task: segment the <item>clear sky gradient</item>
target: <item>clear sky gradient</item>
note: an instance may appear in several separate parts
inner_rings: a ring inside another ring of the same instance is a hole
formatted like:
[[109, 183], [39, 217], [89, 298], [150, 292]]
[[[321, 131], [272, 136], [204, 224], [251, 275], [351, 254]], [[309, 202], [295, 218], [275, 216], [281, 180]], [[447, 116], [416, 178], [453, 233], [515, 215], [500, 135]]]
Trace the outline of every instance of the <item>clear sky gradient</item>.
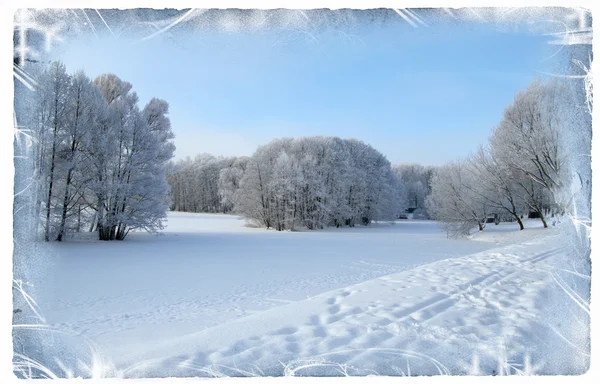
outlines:
[[143, 104], [153, 97], [165, 99], [170, 103], [170, 117], [176, 138], [176, 160], [205, 152], [217, 155], [251, 155], [257, 146], [277, 137], [330, 135], [363, 140], [382, 152], [392, 163], [415, 162], [430, 165], [438, 165], [469, 153], [485, 142], [490, 132], [517, 91], [555, 64], [560, 55], [552, 56], [560, 47], [548, 44], [548, 37], [527, 33], [507, 33], [490, 26], [468, 23], [414, 28], [405, 23], [387, 23], [376, 25], [360, 24], [341, 29], [330, 28], [316, 31], [264, 29], [245, 32], [230, 32], [215, 30], [162, 36], [136, 43], [115, 37], [108, 33], [85, 34], [61, 44], [52, 57], [64, 61], [70, 73], [82, 68], [91, 78], [108, 71], [131, 83]]

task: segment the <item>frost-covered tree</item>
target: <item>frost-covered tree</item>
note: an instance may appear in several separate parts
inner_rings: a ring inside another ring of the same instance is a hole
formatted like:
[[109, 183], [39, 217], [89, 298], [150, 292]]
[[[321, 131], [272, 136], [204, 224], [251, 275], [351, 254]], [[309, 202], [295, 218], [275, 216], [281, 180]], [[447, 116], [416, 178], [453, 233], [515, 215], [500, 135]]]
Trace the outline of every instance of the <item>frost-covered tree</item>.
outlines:
[[469, 169], [478, 182], [467, 187], [475, 200], [487, 205], [490, 210], [498, 216], [507, 216], [516, 221], [519, 225], [520, 230], [524, 229], [521, 217], [524, 212], [524, 202], [520, 194], [519, 183], [525, 181], [521, 174], [503, 164], [488, 149], [481, 147], [478, 152], [469, 159]]
[[84, 196], [90, 180], [88, 172], [91, 168], [90, 160], [85, 151], [85, 146], [91, 131], [95, 128], [97, 114], [98, 94], [92, 82], [83, 72], [79, 71], [73, 76], [68, 99], [68, 108], [67, 121], [64, 134], [65, 138], [60, 152], [62, 173], [64, 178], [61, 209], [57, 240], [61, 241], [69, 228], [69, 223], [76, 215], [76, 231], [81, 230], [82, 212], [86, 210]]
[[490, 141], [491, 150], [496, 158], [505, 166], [526, 177], [528, 180], [519, 179], [518, 184], [521, 188], [521, 195], [531, 210], [537, 213], [546, 227], [545, 212], [550, 207], [559, 210], [563, 210], [566, 202], [557, 201], [557, 193], [565, 184], [564, 166], [565, 154], [561, 149], [561, 135], [567, 128], [565, 119], [567, 107], [563, 94], [564, 90], [560, 83], [556, 81], [545, 83], [537, 79], [524, 91], [519, 92], [512, 103], [506, 109], [499, 125], [494, 129]]
[[569, 196], [563, 192], [568, 182], [566, 162], [568, 158], [562, 146], [567, 129], [568, 105], [564, 85], [558, 81], [544, 82], [536, 80], [523, 91], [517, 93], [512, 103], [505, 109], [502, 120], [492, 132], [488, 146], [471, 157], [468, 164], [456, 163], [440, 169], [432, 180], [432, 190], [428, 203], [430, 212], [436, 218], [464, 233], [483, 217], [482, 213], [507, 214], [519, 223], [523, 230], [522, 214], [535, 213], [547, 228], [547, 215], [564, 212]]
[[403, 164], [399, 164], [393, 167], [393, 170], [401, 180], [406, 190], [406, 194], [408, 207], [416, 210], [425, 208], [425, 201], [431, 190], [431, 180], [434, 168], [413, 163], [405, 163]]
[[185, 160], [181, 160], [176, 163], [171, 161], [170, 166], [170, 172], [168, 177], [168, 181], [170, 186], [171, 202], [171, 210], [186, 212], [194, 211], [192, 208], [191, 191], [188, 191], [191, 177], [191, 160], [188, 156]]
[[61, 63], [55, 61], [41, 76], [39, 88], [36, 97], [35, 123], [37, 140], [36, 159], [37, 179], [39, 188], [38, 197], [38, 208], [44, 212], [44, 239], [49, 242], [51, 235], [55, 212], [58, 208], [58, 201], [56, 188], [59, 177], [57, 166], [58, 161], [57, 155], [60, 151], [64, 133], [68, 123], [69, 96], [71, 84], [71, 77], [67, 74], [65, 66]]
[[117, 225], [115, 237], [122, 240], [131, 229], [143, 229], [151, 232], [162, 228], [162, 222], [165, 218], [169, 205], [168, 192], [169, 188], [166, 178], [166, 167], [174, 152], [174, 146], [170, 141], [173, 137], [168, 118], [164, 115], [168, 113], [168, 107], [165, 101], [159, 101], [163, 106], [159, 112], [152, 108], [158, 99], [152, 99], [135, 121], [125, 157], [126, 164], [124, 168], [123, 177], [125, 181], [125, 187], [117, 209]]
[[163, 101], [154, 98], [143, 111], [139, 111], [137, 95], [131, 91], [131, 85], [112, 74], [102, 75], [93, 82], [81, 71], [70, 77], [62, 63], [54, 63], [41, 75], [32, 118], [35, 138], [34, 152], [36, 192], [35, 217], [42, 216], [44, 224], [43, 237], [46, 241], [55, 239], [61, 242], [69, 232], [81, 231], [85, 228], [97, 231], [102, 240], [123, 239], [131, 229], [141, 228], [151, 231], [160, 228], [168, 206], [168, 186], [166, 182], [166, 166], [174, 151], [171, 128], [167, 117], [168, 105]]
[[307, 137], [295, 139], [278, 139], [260, 147], [249, 160], [235, 196], [234, 211], [258, 225], [279, 230], [303, 227], [310, 229], [321, 229], [328, 226], [354, 225], [359, 222], [365, 225], [377, 220], [393, 220], [404, 208], [404, 190], [386, 158], [371, 147], [357, 140], [344, 140], [333, 137]]
[[225, 157], [216, 157], [209, 154], [199, 154], [193, 160], [189, 158], [173, 163], [173, 170], [169, 178], [171, 188], [172, 200], [171, 209], [177, 211], [196, 212], [229, 213], [233, 209], [235, 192], [239, 187], [239, 183], [246, 166], [247, 158]]
[[285, 152], [281, 152], [274, 165], [272, 178], [270, 182], [270, 189], [272, 192], [272, 203], [271, 207], [272, 225], [276, 230], [282, 230], [287, 228], [293, 230], [300, 213], [298, 209], [299, 205], [298, 196], [299, 188], [304, 185], [304, 175], [301, 170], [299, 163]]
[[249, 160], [244, 174], [240, 181], [240, 186], [235, 195], [236, 204], [234, 207], [234, 212], [241, 214], [247, 219], [257, 224], [268, 228], [272, 227], [269, 200], [269, 182], [270, 175], [267, 174], [267, 168], [261, 158], [262, 152], [262, 147], [261, 146]]
[[467, 161], [459, 160], [440, 167], [434, 173], [431, 183], [431, 192], [426, 201], [428, 211], [434, 219], [440, 221], [450, 237], [468, 234], [472, 228], [476, 227], [480, 231], [484, 229], [487, 217], [490, 212], [489, 206], [486, 202], [481, 200], [475, 191], [479, 182], [475, 176], [475, 173]]
[[218, 189], [221, 200], [221, 206], [224, 213], [228, 213], [232, 211], [236, 203], [235, 199], [235, 195], [240, 186], [240, 182], [246, 169], [248, 161], [248, 157], [243, 157], [235, 158], [235, 157], [226, 162], [227, 166], [219, 171]]
[[97, 203], [98, 217], [97, 227], [101, 241], [122, 238], [125, 234], [122, 223], [124, 218], [122, 214], [126, 206], [130, 191], [131, 175], [131, 168], [141, 132], [146, 128], [137, 105], [138, 97], [134, 92], [130, 94], [131, 84], [123, 81], [113, 74], [103, 74], [95, 80], [108, 105], [108, 112], [105, 129], [96, 133], [100, 135], [105, 135], [108, 140], [103, 140], [103, 146], [97, 150], [105, 152], [101, 155], [104, 161], [98, 171], [97, 187], [98, 195]]
[[162, 164], [164, 164], [169, 161], [173, 157], [175, 149], [174, 143], [172, 141], [175, 137], [171, 129], [170, 119], [166, 116], [169, 114], [169, 104], [164, 100], [156, 98], [152, 98], [146, 105], [142, 111], [142, 114], [150, 131], [157, 142], [159, 147], [156, 156], [156, 160]]

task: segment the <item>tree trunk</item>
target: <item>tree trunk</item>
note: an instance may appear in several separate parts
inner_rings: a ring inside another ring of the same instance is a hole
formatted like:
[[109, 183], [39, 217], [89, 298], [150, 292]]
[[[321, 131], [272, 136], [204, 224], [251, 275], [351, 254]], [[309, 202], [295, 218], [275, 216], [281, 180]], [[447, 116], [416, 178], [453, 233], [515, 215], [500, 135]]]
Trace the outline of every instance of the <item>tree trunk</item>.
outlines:
[[524, 226], [520, 217], [518, 216], [520, 215], [515, 215], [515, 217], [519, 225], [521, 231], [522, 230], [524, 229]]
[[128, 232], [128, 231], [126, 228], [126, 226], [119, 225], [119, 226], [116, 232], [116, 236], [115, 239], [118, 240], [124, 240]]
[[53, 190], [53, 186], [55, 165], [56, 140], [57, 128], [57, 124], [55, 121], [54, 135], [51, 158], [51, 162], [50, 177], [48, 194], [46, 212], [46, 217], [45, 238], [44, 236], [45, 241], [49, 241], [50, 223], [51, 203]]
[[537, 211], [540, 216], [540, 218], [543, 224], [544, 229], [545, 228], [549, 228], [548, 227], [545, 216], [542, 211], [541, 209]]
[[74, 169], [70, 168], [67, 175], [63, 204], [60, 225], [58, 234], [57, 241], [62, 241], [65, 231], [66, 217], [68, 208], [69, 186], [71, 181], [72, 171]]
[[96, 212], [95, 211], [93, 220], [91, 222], [90, 229], [89, 227], [89, 232], [93, 232], [96, 228], [97, 221], [98, 219], [98, 212]]
[[106, 241], [113, 240], [114, 238], [114, 231], [112, 230], [112, 226], [108, 225], [98, 224], [99, 241], [100, 240]]

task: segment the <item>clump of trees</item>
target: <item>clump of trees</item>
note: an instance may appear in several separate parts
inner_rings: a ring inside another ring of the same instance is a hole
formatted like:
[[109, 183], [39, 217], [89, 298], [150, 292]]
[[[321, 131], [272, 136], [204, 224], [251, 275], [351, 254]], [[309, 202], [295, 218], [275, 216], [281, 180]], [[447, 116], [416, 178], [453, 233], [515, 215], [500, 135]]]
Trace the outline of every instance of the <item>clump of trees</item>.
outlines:
[[482, 230], [491, 216], [516, 221], [523, 230], [522, 216], [527, 215], [537, 217], [542, 221], [544, 227], [548, 227], [548, 216], [564, 213], [566, 203], [559, 198], [566, 176], [565, 155], [561, 147], [561, 136], [568, 128], [564, 119], [567, 106], [563, 85], [556, 81], [545, 83], [537, 79], [525, 90], [518, 93], [512, 103], [505, 109], [502, 120], [493, 130], [488, 144], [467, 159], [451, 163], [438, 169], [432, 178], [431, 193], [427, 200], [428, 211], [436, 220], [440, 220], [451, 235], [468, 234], [471, 228], [476, 227]]
[[257, 225], [278, 230], [293, 230], [297, 228], [320, 229], [330, 226], [353, 226], [357, 224], [367, 225], [375, 220], [394, 220], [405, 208], [405, 191], [402, 183], [392, 170], [390, 163], [383, 155], [368, 145], [358, 140], [346, 140], [335, 137], [305, 137], [296, 139], [288, 138], [274, 140], [260, 148], [249, 158], [217, 158], [207, 155], [200, 155], [193, 161], [189, 160], [181, 161], [174, 165], [174, 170], [169, 179], [172, 186], [173, 208], [198, 212], [236, 212]]
[[97, 231], [100, 240], [123, 240], [132, 229], [155, 231], [161, 228], [169, 205], [166, 175], [167, 165], [174, 153], [173, 135], [168, 117], [168, 103], [162, 100], [154, 98], [140, 110], [136, 93], [131, 91], [132, 85], [113, 74], [104, 74], [92, 81], [81, 71], [69, 76], [63, 63], [54, 62], [40, 76], [33, 101], [31, 119], [34, 141], [33, 151], [34, 163], [33, 184], [36, 188], [34, 196], [32, 230], [47, 240], [62, 240], [72, 232]]
[[424, 166], [420, 164], [412, 163], [404, 163], [393, 166], [393, 171], [402, 182], [405, 188], [408, 208], [415, 218], [427, 219], [429, 216], [425, 202], [428, 196], [431, 192], [431, 182], [433, 174], [435, 168], [431, 166]]
[[239, 187], [240, 179], [245, 171], [248, 157], [216, 157], [209, 154], [199, 154], [194, 159], [188, 158], [171, 164], [168, 180], [171, 187], [171, 210], [185, 212], [231, 213], [234, 206], [234, 193]]

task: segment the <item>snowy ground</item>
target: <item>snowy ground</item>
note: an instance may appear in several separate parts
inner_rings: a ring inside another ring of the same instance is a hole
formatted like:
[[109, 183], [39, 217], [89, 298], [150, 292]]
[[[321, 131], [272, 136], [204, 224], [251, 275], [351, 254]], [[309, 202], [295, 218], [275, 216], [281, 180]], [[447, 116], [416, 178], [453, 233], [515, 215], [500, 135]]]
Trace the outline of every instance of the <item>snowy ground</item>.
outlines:
[[[387, 375], [453, 373], [501, 374], [509, 372], [566, 373], [583, 371], [587, 360], [577, 341], [584, 336], [559, 323], [552, 323], [557, 311], [566, 315], [578, 310], [557, 291], [551, 274], [564, 250], [558, 230], [539, 228], [538, 221], [526, 221], [527, 230], [518, 233], [514, 224], [493, 225], [465, 240], [448, 240], [433, 221], [405, 220], [362, 227], [283, 233], [243, 227], [243, 222], [234, 216], [172, 213], [163, 236], [133, 233], [125, 242], [76, 241], [52, 245], [52, 259], [47, 278], [36, 290], [38, 302], [51, 326], [85, 335], [99, 346], [101, 353], [127, 377], [145, 376], [296, 375], [382, 374]], [[581, 357], [565, 368], [564, 352]]]

